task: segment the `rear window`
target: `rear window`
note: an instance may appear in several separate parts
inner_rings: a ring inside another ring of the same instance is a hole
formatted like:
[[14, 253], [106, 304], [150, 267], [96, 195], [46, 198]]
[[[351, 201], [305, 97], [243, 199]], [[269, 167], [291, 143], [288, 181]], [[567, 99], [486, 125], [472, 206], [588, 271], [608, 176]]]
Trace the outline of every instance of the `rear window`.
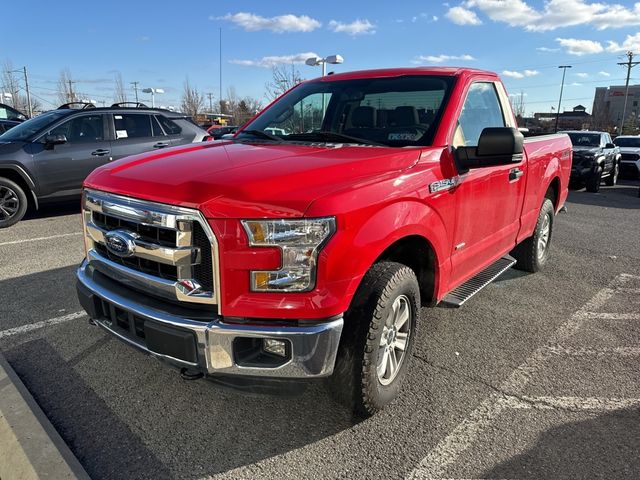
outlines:
[[169, 119], [161, 115], [156, 115], [155, 117], [162, 127], [164, 131], [167, 135], [176, 135], [181, 133], [181, 129], [176, 123]]

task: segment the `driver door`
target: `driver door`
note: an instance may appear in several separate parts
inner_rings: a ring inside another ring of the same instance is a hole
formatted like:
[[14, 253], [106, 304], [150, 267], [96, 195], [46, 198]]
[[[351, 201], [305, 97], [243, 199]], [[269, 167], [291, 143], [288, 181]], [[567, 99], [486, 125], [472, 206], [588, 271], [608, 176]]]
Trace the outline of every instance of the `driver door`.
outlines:
[[[92, 114], [87, 113], [74, 116], [55, 127], [45, 134], [33, 156], [41, 181], [41, 188], [42, 196], [59, 195], [71, 195], [79, 193], [84, 179], [96, 168], [110, 161], [110, 143], [107, 136], [106, 125], [103, 114], [96, 113]], [[53, 146], [49, 146], [44, 143], [44, 138], [48, 135], [63, 135], [68, 139], [66, 143]]]

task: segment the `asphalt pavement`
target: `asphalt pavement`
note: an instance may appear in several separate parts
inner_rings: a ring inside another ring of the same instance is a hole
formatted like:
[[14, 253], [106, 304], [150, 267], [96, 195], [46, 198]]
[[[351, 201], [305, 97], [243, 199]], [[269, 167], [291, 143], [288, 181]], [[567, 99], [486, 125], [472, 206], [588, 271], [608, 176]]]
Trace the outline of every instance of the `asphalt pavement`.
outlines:
[[616, 187], [602, 187], [600, 194], [571, 191], [566, 214], [557, 215], [550, 261], [544, 272], [533, 275], [511, 270], [459, 309], [424, 309], [414, 353], [401, 397], [383, 412], [362, 422], [332, 400], [322, 382], [312, 384], [300, 395], [242, 394], [208, 381], [184, 382], [175, 370], [128, 347], [89, 324], [76, 299], [74, 273], [83, 256], [78, 201], [50, 206], [11, 228], [0, 231], [0, 349], [91, 478], [201, 479], [206, 478], [570, 478], [640, 478], [640, 211], [639, 182], [624, 181]]

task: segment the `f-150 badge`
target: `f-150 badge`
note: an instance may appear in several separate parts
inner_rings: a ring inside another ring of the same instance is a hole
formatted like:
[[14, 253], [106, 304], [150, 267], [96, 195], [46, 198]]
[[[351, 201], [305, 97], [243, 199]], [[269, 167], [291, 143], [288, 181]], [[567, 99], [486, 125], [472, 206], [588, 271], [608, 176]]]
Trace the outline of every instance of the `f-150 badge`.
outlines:
[[452, 178], [440, 180], [432, 183], [429, 185], [429, 189], [430, 193], [435, 193], [441, 191], [448, 190], [456, 186], [459, 182], [459, 177], [456, 176]]

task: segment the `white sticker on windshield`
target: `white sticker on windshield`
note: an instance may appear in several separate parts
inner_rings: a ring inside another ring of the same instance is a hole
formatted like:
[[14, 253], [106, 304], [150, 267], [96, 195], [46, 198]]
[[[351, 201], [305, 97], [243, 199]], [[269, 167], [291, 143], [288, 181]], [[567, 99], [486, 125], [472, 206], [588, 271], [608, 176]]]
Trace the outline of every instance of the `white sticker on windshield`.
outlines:
[[388, 136], [388, 140], [399, 141], [416, 141], [420, 138], [420, 134], [414, 133], [404, 132], [401, 132], [397, 133], [390, 133]]
[[116, 133], [116, 138], [119, 139], [124, 138], [128, 138], [128, 134], [126, 130], [117, 130]]

